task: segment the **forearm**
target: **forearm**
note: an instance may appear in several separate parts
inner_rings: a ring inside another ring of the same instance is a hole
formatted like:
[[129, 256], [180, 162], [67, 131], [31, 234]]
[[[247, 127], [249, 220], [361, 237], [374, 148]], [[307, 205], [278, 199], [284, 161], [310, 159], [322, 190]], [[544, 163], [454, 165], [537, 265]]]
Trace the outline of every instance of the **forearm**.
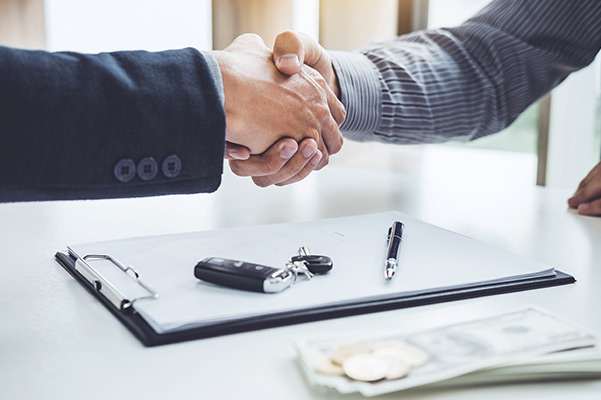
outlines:
[[[27, 51], [0, 47], [0, 137], [3, 143], [0, 150], [0, 201], [144, 196], [148, 195], [213, 191], [219, 186], [223, 163], [225, 120], [218, 72], [213, 59], [193, 49], [187, 49], [157, 53], [137, 52], [104, 53], [95, 55]], [[132, 160], [136, 166], [141, 160], [150, 158], [156, 161], [156, 174], [150, 168], [150, 175], [136, 173], [128, 179], [118, 179], [115, 167], [120, 160]], [[163, 171], [163, 162], [174, 155], [181, 161], [177, 174]]]
[[[524, 109], [558, 84], [570, 73], [589, 64], [601, 46], [601, 3], [593, 1], [566, 2], [549, 0], [527, 1], [512, 1], [500, 0], [493, 3], [476, 16], [457, 28], [425, 31], [403, 36], [391, 41], [372, 44], [360, 53], [355, 53], [355, 67], [363, 65], [362, 73], [347, 75], [349, 61], [332, 54], [348, 116], [342, 129], [347, 137], [357, 140], [375, 140], [398, 143], [438, 142], [453, 139], [469, 140], [499, 131], [512, 122]], [[368, 87], [367, 81], [371, 82], [370, 91], [362, 93], [363, 99], [357, 99], [357, 86]], [[364, 98], [374, 99], [377, 91], [378, 99], [366, 105]], [[378, 89], [372, 89], [377, 79]], [[371, 66], [365, 66], [365, 60], [370, 62]]]

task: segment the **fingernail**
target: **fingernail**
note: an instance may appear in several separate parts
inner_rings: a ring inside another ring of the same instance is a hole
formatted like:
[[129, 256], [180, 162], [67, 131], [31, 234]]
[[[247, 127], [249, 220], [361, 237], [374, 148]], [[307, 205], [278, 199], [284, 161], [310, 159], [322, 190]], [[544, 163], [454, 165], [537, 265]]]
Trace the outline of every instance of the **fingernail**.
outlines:
[[280, 57], [279, 60], [279, 66], [282, 67], [291, 67], [298, 66], [299, 64], [299, 59], [297, 55], [298, 54], [288, 53], [290, 54], [285, 54]]
[[578, 206], [578, 212], [583, 213], [587, 212], [589, 210], [590, 206], [588, 203], [583, 203]]
[[572, 197], [567, 200], [567, 201], [570, 208], [576, 208], [576, 204], [574, 204], [575, 199], [576, 198]]
[[316, 145], [315, 143], [311, 143], [309, 144], [305, 144], [302, 148], [302, 153], [306, 159], [308, 159], [314, 155], [317, 150]]
[[316, 166], [319, 162], [321, 159], [322, 154], [321, 151], [318, 150], [312, 158], [311, 157], [310, 163], [314, 166]]
[[284, 159], [289, 159], [296, 153], [297, 149], [297, 147], [290, 145], [285, 145], [282, 149], [280, 153], [281, 158]]
[[245, 160], [246, 158], [235, 152], [229, 152], [228, 155], [232, 158], [238, 160]]

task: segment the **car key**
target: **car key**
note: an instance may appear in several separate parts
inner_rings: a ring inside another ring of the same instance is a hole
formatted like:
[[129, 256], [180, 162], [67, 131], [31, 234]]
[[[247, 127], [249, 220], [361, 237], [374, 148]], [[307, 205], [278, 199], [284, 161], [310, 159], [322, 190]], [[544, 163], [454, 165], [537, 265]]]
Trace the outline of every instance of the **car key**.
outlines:
[[251, 291], [269, 293], [275, 293], [280, 292], [291, 286], [294, 282], [296, 277], [294, 273], [287, 269], [280, 269], [258, 264], [235, 260], [213, 257], [200, 260], [195, 267], [194, 274], [198, 279], [220, 285], [233, 288]]
[[291, 262], [304, 262], [308, 270], [313, 274], [324, 274], [331, 270], [333, 266], [333, 262], [331, 258], [327, 256], [319, 255], [315, 255], [311, 254], [309, 249], [306, 245], [299, 248], [299, 255], [291, 257]]

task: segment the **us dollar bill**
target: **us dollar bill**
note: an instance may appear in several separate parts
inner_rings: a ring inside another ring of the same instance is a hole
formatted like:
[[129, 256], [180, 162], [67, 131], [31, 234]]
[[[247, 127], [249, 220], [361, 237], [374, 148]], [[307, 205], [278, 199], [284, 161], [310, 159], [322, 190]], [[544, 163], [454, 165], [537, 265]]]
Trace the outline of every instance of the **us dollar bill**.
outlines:
[[[561, 352], [565, 361], [567, 352], [576, 349], [594, 348], [599, 342], [599, 336], [588, 330], [537, 307], [528, 307], [513, 312], [418, 332], [336, 334], [325, 337], [302, 339], [295, 342], [299, 362], [309, 382], [315, 385], [334, 389], [342, 393], [359, 392], [368, 397], [420, 386], [443, 382], [478, 371], [493, 371], [504, 366], [529, 365], [544, 365], [544, 356]], [[404, 374], [386, 374], [386, 366], [398, 370], [399, 361], [409, 365], [409, 372]], [[419, 363], [412, 362], [411, 356], [417, 354], [422, 356]], [[329, 362], [331, 367], [323, 368], [324, 362]]]

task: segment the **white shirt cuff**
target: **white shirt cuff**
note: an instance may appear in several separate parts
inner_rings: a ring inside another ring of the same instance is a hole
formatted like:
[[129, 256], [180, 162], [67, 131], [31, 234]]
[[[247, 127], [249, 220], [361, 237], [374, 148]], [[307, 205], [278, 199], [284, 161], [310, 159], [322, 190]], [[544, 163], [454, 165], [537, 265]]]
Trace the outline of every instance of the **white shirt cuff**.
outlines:
[[224, 86], [220, 69], [218, 64], [216, 60], [210, 51], [200, 51], [208, 65], [216, 86], [222, 104], [224, 107], [225, 101]]

